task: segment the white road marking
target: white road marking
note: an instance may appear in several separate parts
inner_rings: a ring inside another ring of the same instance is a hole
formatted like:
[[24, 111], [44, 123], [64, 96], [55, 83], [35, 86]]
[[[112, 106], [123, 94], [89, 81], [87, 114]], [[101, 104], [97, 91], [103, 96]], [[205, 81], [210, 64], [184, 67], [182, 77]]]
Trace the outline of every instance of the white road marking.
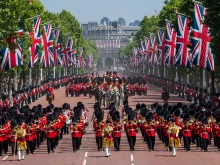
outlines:
[[9, 157], [7, 156], [5, 156], [2, 160], [4, 161], [5, 160]]
[[85, 159], [88, 155], [88, 152], [85, 152]]
[[132, 165], [134, 165], [133, 163]]
[[131, 161], [133, 162], [134, 161], [134, 157], [132, 153], [131, 155]]
[[84, 165], [86, 165], [86, 159], [84, 159], [83, 164]]

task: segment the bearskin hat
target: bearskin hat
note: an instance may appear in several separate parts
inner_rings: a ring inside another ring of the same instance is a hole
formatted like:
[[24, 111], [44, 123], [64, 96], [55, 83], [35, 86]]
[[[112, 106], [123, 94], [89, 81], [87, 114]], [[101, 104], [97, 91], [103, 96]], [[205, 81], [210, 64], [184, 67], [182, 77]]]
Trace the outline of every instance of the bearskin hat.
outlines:
[[175, 112], [174, 110], [174, 115], [175, 117], [179, 117], [180, 115], [180, 110], [176, 110]]

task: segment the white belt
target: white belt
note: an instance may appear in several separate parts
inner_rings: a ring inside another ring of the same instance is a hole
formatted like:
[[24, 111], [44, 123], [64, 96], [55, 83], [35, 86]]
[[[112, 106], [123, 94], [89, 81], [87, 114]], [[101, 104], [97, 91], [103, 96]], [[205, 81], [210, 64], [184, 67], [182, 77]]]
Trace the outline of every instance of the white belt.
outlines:
[[136, 129], [128, 129], [128, 131], [131, 131]]

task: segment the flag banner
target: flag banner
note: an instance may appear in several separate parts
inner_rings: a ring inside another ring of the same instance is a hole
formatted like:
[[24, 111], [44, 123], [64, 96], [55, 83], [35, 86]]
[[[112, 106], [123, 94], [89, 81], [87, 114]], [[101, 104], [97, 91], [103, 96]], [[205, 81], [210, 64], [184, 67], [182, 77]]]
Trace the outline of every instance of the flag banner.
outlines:
[[205, 15], [207, 14], [206, 8], [199, 4], [195, 4], [194, 9], [195, 10], [194, 15], [193, 25], [192, 34], [192, 49], [193, 65], [200, 66], [200, 67], [205, 69], [214, 71], [215, 70], [214, 65], [214, 60], [213, 55], [211, 52], [210, 44], [211, 38], [211, 37], [209, 33], [209, 28], [204, 24], [203, 23], [205, 19]]
[[43, 51], [41, 57], [42, 68], [51, 67], [55, 66], [54, 65], [54, 55], [53, 40], [52, 29], [52, 25], [50, 24], [46, 24], [48, 25], [44, 25], [44, 30], [45, 32], [42, 38], [43, 47]]

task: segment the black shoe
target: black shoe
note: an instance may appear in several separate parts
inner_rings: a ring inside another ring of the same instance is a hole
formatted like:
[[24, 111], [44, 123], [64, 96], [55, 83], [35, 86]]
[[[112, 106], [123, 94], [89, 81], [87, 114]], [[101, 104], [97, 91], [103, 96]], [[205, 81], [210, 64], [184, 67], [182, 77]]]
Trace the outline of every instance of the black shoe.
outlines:
[[54, 150], [52, 150], [52, 153], [54, 153]]
[[50, 154], [50, 152], [47, 153]]

